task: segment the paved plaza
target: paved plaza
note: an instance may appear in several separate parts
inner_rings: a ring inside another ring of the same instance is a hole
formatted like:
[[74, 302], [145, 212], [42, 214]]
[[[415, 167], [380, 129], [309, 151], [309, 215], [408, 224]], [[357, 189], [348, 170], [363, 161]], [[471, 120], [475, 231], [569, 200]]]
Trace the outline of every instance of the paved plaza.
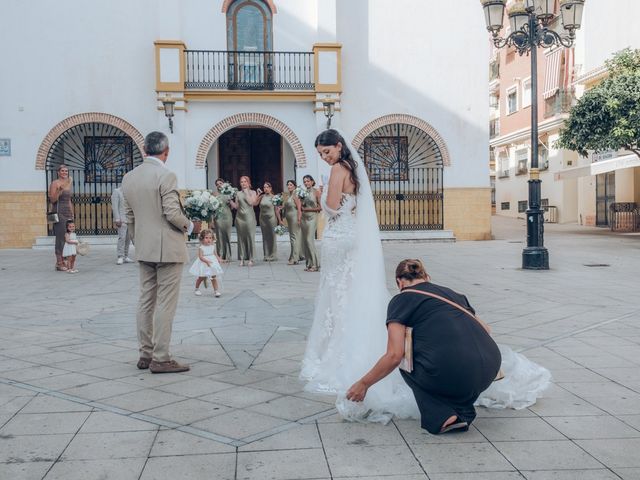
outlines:
[[201, 298], [193, 296], [193, 280], [185, 270], [173, 337], [173, 355], [193, 366], [189, 373], [157, 375], [136, 369], [137, 351], [134, 315], [138, 289], [136, 264], [116, 266], [113, 247], [98, 246], [78, 261], [78, 275], [53, 271], [53, 252], [38, 250], [0, 250], [0, 479], [128, 480], [197, 479], [298, 479], [499, 480], [640, 479], [640, 237], [575, 226], [546, 225], [546, 238], [552, 270], [539, 272], [519, 270], [525, 221], [494, 218], [495, 241], [440, 243], [384, 243], [388, 279], [398, 261], [406, 256], [423, 258], [434, 281], [465, 293], [483, 319], [491, 324], [496, 338], [552, 370], [554, 385], [533, 407], [519, 411], [479, 409], [479, 416], [468, 433], [432, 437], [414, 421], [393, 421], [387, 425], [345, 423], [336, 415], [331, 398], [304, 393], [297, 377], [312, 314], [318, 274], [303, 272], [303, 266], [286, 266], [287, 246], [279, 243], [281, 262], [247, 268], [232, 264], [223, 275], [223, 297], [216, 299], [209, 288]]

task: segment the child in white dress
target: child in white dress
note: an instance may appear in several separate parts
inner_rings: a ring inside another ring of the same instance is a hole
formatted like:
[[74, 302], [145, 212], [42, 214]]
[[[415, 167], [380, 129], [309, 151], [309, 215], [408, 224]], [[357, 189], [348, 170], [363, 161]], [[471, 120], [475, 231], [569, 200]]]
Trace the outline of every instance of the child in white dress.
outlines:
[[66, 223], [65, 243], [63, 248], [62, 255], [66, 265], [68, 273], [78, 273], [78, 271], [75, 267], [75, 263], [77, 251], [76, 245], [79, 243], [75, 232], [75, 226], [74, 221], [70, 219]]
[[195, 285], [195, 295], [198, 296], [202, 295], [199, 288], [203, 281], [206, 288], [206, 279], [210, 277], [215, 297], [220, 297], [219, 284], [216, 275], [224, 273], [220, 265], [221, 259], [216, 252], [215, 243], [215, 236], [211, 230], [203, 229], [199, 235], [200, 245], [198, 249], [198, 255], [188, 272], [197, 277]]

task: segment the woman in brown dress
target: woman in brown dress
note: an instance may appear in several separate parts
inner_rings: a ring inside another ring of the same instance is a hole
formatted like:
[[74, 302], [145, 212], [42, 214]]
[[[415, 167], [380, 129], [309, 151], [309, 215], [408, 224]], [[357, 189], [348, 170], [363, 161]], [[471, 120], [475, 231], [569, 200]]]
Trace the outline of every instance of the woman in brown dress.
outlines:
[[72, 220], [74, 216], [73, 206], [71, 201], [72, 185], [72, 179], [69, 175], [69, 170], [66, 165], [62, 164], [57, 167], [58, 178], [52, 181], [49, 187], [49, 199], [52, 205], [52, 210], [58, 213], [58, 222], [53, 224], [53, 228], [55, 236], [55, 250], [56, 262], [55, 269], [59, 271], [67, 271], [68, 269], [64, 261], [62, 254], [65, 242], [66, 224], [68, 220]]

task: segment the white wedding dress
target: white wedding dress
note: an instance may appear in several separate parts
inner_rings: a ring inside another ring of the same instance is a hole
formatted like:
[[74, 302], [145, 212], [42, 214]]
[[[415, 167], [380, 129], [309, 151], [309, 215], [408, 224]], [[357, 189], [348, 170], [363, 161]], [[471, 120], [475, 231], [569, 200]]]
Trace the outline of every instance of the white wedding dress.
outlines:
[[[322, 207], [328, 220], [323, 233], [321, 248], [322, 267], [313, 321], [299, 377], [306, 382], [305, 391], [337, 395], [336, 406], [341, 416], [348, 420], [386, 423], [394, 416], [401, 418], [421, 418], [413, 393], [396, 370], [369, 389], [364, 401], [357, 403], [346, 400], [345, 395], [349, 387], [369, 371], [386, 350], [387, 334], [385, 323], [387, 305], [391, 297], [386, 287], [382, 250], [372, 193], [365, 169], [357, 153], [351, 152], [358, 165], [357, 175], [361, 185], [358, 195], [343, 194], [341, 206], [337, 211], [326, 206], [326, 191], [322, 198]], [[547, 370], [504, 346], [500, 346], [505, 379], [495, 383], [479, 397], [477, 405], [500, 408], [524, 408], [534, 403], [549, 384], [551, 376]]]

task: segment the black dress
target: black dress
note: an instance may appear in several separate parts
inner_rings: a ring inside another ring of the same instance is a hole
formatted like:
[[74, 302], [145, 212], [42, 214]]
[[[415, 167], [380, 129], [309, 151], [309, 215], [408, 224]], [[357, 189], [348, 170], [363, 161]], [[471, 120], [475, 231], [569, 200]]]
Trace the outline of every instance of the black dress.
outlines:
[[[467, 314], [440, 300], [416, 293], [408, 292], [396, 295], [388, 305], [387, 323], [395, 322], [413, 328], [414, 370], [410, 373], [401, 370], [402, 376], [414, 393], [421, 415], [421, 427], [432, 433], [439, 433], [444, 422], [453, 415], [471, 424], [476, 415], [473, 403], [495, 378], [501, 363], [501, 356], [497, 345], [481, 325]], [[475, 313], [464, 295], [459, 294], [448, 288], [425, 282], [409, 288], [433, 293], [448, 299]]]

